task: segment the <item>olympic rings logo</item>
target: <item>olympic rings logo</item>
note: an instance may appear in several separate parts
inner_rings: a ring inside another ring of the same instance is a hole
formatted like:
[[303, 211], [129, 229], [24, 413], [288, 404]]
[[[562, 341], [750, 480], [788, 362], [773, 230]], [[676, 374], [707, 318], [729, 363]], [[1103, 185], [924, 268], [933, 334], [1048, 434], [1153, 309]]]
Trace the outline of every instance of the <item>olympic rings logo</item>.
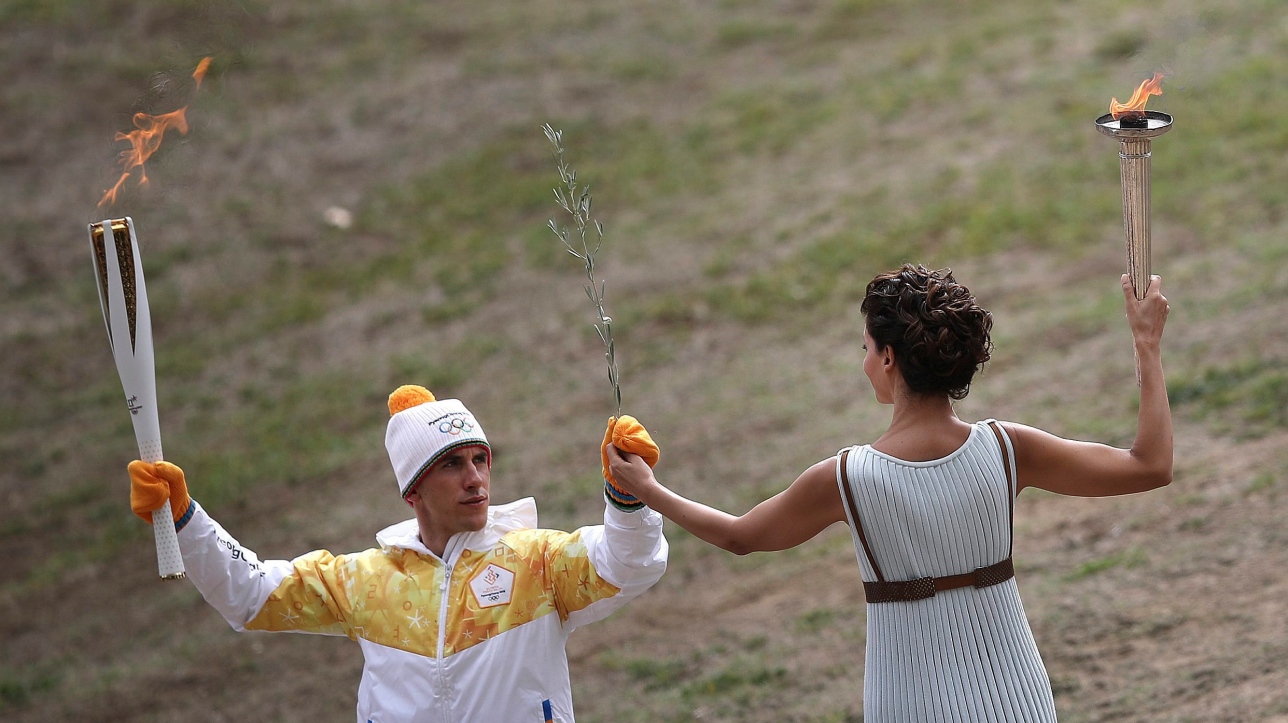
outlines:
[[439, 432], [453, 436], [458, 436], [463, 433], [469, 433], [474, 431], [475, 426], [471, 421], [463, 417], [458, 417], [442, 421], [438, 426]]

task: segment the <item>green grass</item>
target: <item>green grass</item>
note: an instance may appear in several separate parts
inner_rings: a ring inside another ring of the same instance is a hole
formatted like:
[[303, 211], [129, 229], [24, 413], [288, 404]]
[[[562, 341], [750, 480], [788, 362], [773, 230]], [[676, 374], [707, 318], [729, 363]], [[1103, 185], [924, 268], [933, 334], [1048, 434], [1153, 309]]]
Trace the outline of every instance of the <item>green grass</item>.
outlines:
[[799, 615], [794, 622], [794, 626], [797, 631], [804, 633], [817, 633], [833, 626], [836, 622], [837, 611], [826, 608], [818, 608]]
[[[703, 295], [708, 306], [726, 318], [755, 323], [780, 320], [853, 299], [862, 290], [856, 281], [904, 260], [919, 259], [935, 264], [1022, 247], [1043, 249], [1072, 260], [1102, 246], [1122, 220], [1113, 143], [1084, 134], [1075, 142], [1055, 137], [1054, 144], [1077, 152], [1060, 155], [1043, 155], [1039, 137], [1024, 161], [1009, 156], [975, 171], [967, 180], [949, 166], [937, 176], [923, 176], [902, 194], [914, 201], [905, 212], [887, 193], [876, 192], [849, 199], [841, 208], [847, 230], [808, 239], [784, 260], [748, 276], [711, 285]], [[1280, 222], [1288, 205], [1286, 166], [1268, 161], [1288, 149], [1288, 131], [1275, 120], [1288, 111], [1284, 100], [1239, 95], [1239, 87], [1274, 87], [1288, 80], [1288, 64], [1272, 56], [1254, 56], [1231, 66], [1224, 74], [1164, 100], [1179, 120], [1176, 132], [1155, 142], [1154, 216], [1189, 228], [1205, 245], [1229, 237], [1231, 227], [1251, 228]], [[750, 96], [729, 127], [736, 147], [743, 153], [775, 153], [807, 137], [812, 128], [845, 115], [836, 101], [823, 95], [775, 93], [773, 89]], [[950, 80], [914, 89], [892, 82], [865, 83], [861, 103], [881, 117], [908, 113], [913, 99], [938, 98], [952, 102], [964, 92]], [[695, 304], [692, 290], [677, 299], [651, 302], [660, 322]], [[714, 273], [722, 276], [736, 252], [732, 246], [712, 261]], [[1221, 187], [1252, 187], [1252, 193], [1214, 190]], [[880, 97], [884, 87], [898, 96]]]
[[1137, 54], [1147, 45], [1148, 41], [1146, 34], [1139, 28], [1129, 28], [1116, 30], [1100, 38], [1097, 43], [1094, 51], [1097, 58], [1111, 62], [1125, 60]]
[[784, 668], [766, 663], [758, 658], [740, 658], [735, 659], [727, 665], [682, 686], [681, 694], [686, 700], [711, 702], [724, 709], [747, 710], [759, 700], [772, 695], [782, 695], [782, 689], [790, 684], [788, 673]]
[[724, 23], [718, 28], [717, 37], [717, 42], [722, 49], [734, 49], [748, 45], [790, 37], [795, 34], [796, 28], [792, 24], [780, 22], [767, 22], [749, 19], [735, 19]]
[[251, 382], [239, 389], [237, 402], [220, 415], [199, 416], [192, 420], [185, 434], [177, 435], [176, 447], [189, 451], [190, 467], [200, 471], [201, 499], [214, 505], [233, 500], [259, 484], [285, 484], [291, 486], [321, 479], [379, 448], [378, 436], [386, 415], [383, 400], [390, 391], [366, 374], [334, 372], [322, 375], [279, 382]]
[[1067, 576], [1069, 580], [1078, 580], [1094, 576], [1119, 567], [1134, 568], [1148, 564], [1148, 558], [1143, 550], [1133, 548], [1133, 549], [1123, 551], [1088, 561], [1080, 565]]
[[0, 711], [9, 710], [21, 710], [36, 699], [49, 694], [57, 689], [64, 674], [58, 668], [47, 665], [39, 666], [35, 669], [27, 669], [19, 671], [11, 671], [6, 664], [6, 669], [0, 672]]
[[1263, 493], [1273, 494], [1281, 478], [1274, 473], [1268, 472], [1263, 472], [1254, 476], [1248, 484], [1246, 488], [1246, 494], [1251, 495]]
[[635, 680], [642, 682], [645, 691], [655, 691], [669, 688], [682, 682], [692, 674], [692, 666], [685, 661], [676, 660], [633, 659], [624, 662], [620, 667]]
[[[710, 284], [702, 299], [712, 310], [728, 318], [751, 323], [778, 321], [807, 312], [834, 310], [837, 305], [861, 299], [867, 282], [875, 273], [910, 260], [936, 265], [1022, 246], [1041, 248], [1074, 257], [1103, 240], [1103, 231], [1119, 214], [1117, 195], [1086, 184], [1084, 197], [1043, 191], [1039, 179], [1048, 177], [1081, 178], [1103, 175], [1112, 179], [1110, 163], [1097, 163], [1105, 173], [1098, 175], [1081, 162], [1074, 161], [1022, 171], [1002, 162], [985, 170], [974, 189], [956, 189], [950, 177], [930, 180], [911, 193], [925, 202], [904, 216], [888, 213], [889, 198], [881, 192], [847, 202], [844, 212], [851, 220], [845, 231], [821, 236], [800, 246], [798, 251], [782, 262], [744, 278]], [[691, 301], [652, 301], [663, 321], [669, 309], [691, 307]]]
[[1277, 429], [1288, 427], [1288, 373], [1281, 362], [1273, 358], [1253, 357], [1229, 365], [1208, 366], [1189, 374], [1181, 375], [1168, 383], [1168, 399], [1180, 412], [1193, 419], [1211, 424], [1223, 432], [1242, 438], [1259, 437]]

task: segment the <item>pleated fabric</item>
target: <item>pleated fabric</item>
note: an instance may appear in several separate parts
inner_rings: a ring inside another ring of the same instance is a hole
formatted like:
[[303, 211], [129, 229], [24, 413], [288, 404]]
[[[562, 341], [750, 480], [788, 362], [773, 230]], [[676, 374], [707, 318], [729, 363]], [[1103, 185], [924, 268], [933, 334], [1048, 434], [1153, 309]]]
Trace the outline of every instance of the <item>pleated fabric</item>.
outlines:
[[[1051, 685], [1033, 638], [1014, 578], [992, 587], [952, 589], [920, 601], [876, 603], [867, 605], [867, 640], [863, 719], [868, 723], [979, 723], [987, 721], [1056, 721]], [[985, 421], [975, 424], [966, 442], [952, 454], [937, 460], [909, 463], [864, 446], [853, 447], [847, 459], [847, 472], [867, 541], [887, 582], [961, 574], [999, 562], [1012, 554], [1011, 493], [998, 440]], [[878, 580], [850, 521], [862, 576], [865, 581]]]

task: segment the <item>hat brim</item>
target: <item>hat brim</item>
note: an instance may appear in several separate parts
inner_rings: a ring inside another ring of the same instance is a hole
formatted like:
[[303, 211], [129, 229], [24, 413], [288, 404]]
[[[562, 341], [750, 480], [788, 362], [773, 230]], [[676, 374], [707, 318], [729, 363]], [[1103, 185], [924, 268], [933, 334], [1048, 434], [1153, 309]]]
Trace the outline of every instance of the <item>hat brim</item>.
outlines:
[[487, 449], [490, 457], [491, 451], [490, 446], [486, 441], [478, 439], [468, 439], [459, 441], [445, 446], [428, 459], [417, 471], [412, 477], [405, 489], [401, 493], [404, 500], [413, 492], [436, 463], [449, 453], [458, 449], [477, 446]]

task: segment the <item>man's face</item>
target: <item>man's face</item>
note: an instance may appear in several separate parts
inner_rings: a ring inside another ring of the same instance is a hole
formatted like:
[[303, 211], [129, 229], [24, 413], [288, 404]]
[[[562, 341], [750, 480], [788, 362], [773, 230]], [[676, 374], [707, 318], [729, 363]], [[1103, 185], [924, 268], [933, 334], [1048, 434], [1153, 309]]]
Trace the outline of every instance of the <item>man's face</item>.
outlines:
[[489, 500], [490, 474], [490, 454], [487, 448], [480, 446], [469, 446], [450, 451], [427, 472], [407, 499], [415, 510], [424, 530], [427, 522], [430, 535], [445, 542], [450, 536], [460, 532], [481, 530], [486, 523]]

